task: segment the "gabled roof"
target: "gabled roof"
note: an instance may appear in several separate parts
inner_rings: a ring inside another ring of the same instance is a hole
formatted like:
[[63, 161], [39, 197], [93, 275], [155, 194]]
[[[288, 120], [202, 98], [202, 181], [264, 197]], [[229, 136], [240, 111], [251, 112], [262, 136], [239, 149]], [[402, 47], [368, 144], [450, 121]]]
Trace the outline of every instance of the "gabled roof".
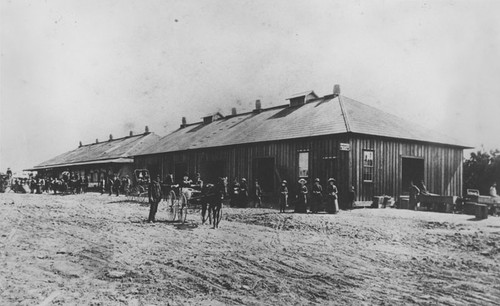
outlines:
[[346, 97], [331, 95], [316, 99], [297, 107], [290, 107], [286, 105], [265, 109], [258, 113], [250, 112], [224, 118], [207, 124], [195, 123], [179, 129], [164, 137], [138, 155], [170, 152], [259, 142], [348, 133], [354, 133], [444, 144], [461, 147], [466, 147], [455, 140], [424, 128], [400, 118]]
[[33, 171], [50, 168], [90, 164], [115, 163], [130, 163], [132, 156], [140, 154], [143, 149], [150, 146], [161, 138], [153, 133], [145, 133], [138, 135], [125, 137], [81, 146], [74, 150], [62, 154], [44, 162], [32, 168]]

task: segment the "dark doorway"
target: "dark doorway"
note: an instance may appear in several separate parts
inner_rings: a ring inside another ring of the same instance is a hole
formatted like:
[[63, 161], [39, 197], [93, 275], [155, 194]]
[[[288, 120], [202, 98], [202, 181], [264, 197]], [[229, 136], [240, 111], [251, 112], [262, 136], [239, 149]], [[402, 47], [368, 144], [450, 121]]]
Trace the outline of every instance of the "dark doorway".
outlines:
[[258, 180], [263, 192], [273, 192], [275, 189], [275, 159], [272, 157], [268, 158], [255, 158], [253, 162], [253, 178]]
[[176, 165], [175, 163], [174, 174], [174, 181], [178, 183], [181, 182], [182, 182], [183, 178], [185, 175], [189, 175], [188, 172], [188, 170], [187, 163], [177, 163]]
[[402, 157], [402, 192], [409, 192], [409, 186], [411, 180], [414, 184], [418, 184], [420, 181], [424, 179], [424, 158], [420, 158]]
[[[329, 178], [333, 178], [337, 181], [336, 185], [338, 186], [339, 181], [338, 172], [337, 162], [337, 158], [333, 157], [331, 158], [323, 158], [322, 161], [321, 166], [318, 170], [318, 177], [322, 186], [326, 187]], [[314, 179], [316, 178], [311, 178]]]
[[203, 181], [207, 183], [211, 183], [213, 184], [217, 183], [218, 178], [221, 177], [226, 177], [227, 175], [225, 169], [225, 161], [220, 160], [218, 161], [207, 161], [202, 163], [200, 169], [200, 174]]

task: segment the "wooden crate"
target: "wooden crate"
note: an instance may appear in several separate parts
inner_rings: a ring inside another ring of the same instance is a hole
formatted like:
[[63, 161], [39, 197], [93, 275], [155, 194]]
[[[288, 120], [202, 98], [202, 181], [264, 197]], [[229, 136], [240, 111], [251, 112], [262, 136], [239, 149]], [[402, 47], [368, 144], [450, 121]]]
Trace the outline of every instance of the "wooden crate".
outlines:
[[482, 204], [476, 204], [475, 207], [475, 213], [476, 219], [487, 219], [488, 217], [488, 205]]

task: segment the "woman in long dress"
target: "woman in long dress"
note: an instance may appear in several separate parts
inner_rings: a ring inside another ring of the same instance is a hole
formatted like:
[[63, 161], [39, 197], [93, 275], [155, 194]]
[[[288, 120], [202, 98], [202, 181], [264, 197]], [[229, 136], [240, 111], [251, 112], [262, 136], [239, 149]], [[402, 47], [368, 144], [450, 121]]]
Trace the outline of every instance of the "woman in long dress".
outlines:
[[298, 181], [301, 186], [299, 187], [299, 191], [297, 204], [295, 208], [295, 212], [298, 213], [307, 213], [307, 198], [308, 190], [306, 185], [305, 184], [307, 183], [305, 179], [301, 179]]

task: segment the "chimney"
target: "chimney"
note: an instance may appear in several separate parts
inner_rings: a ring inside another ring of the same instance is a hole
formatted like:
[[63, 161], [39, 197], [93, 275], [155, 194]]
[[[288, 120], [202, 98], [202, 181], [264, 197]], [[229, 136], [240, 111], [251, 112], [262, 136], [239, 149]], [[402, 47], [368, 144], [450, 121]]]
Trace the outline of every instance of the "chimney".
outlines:
[[129, 136], [133, 136], [133, 131], [130, 131], [129, 134]]
[[333, 90], [334, 97], [335, 96], [339, 96], [340, 94], [340, 86], [339, 84], [335, 84]]
[[183, 128], [187, 126], [187, 122], [186, 117], [182, 117], [182, 119], [180, 127]]
[[113, 136], [111, 133], [109, 136], [109, 141], [113, 140]]
[[79, 143], [79, 147], [82, 147], [82, 142], [80, 141]]
[[145, 134], [149, 133], [149, 128], [146, 124], [145, 129]]
[[100, 142], [98, 140], [97, 137], [95, 142], [96, 144]]
[[233, 116], [237, 115], [237, 111], [235, 107], [234, 106], [231, 110], [231, 115]]
[[258, 100], [256, 100], [255, 104], [255, 108], [253, 112], [256, 113], [260, 113], [261, 111], [261, 102], [259, 98]]

